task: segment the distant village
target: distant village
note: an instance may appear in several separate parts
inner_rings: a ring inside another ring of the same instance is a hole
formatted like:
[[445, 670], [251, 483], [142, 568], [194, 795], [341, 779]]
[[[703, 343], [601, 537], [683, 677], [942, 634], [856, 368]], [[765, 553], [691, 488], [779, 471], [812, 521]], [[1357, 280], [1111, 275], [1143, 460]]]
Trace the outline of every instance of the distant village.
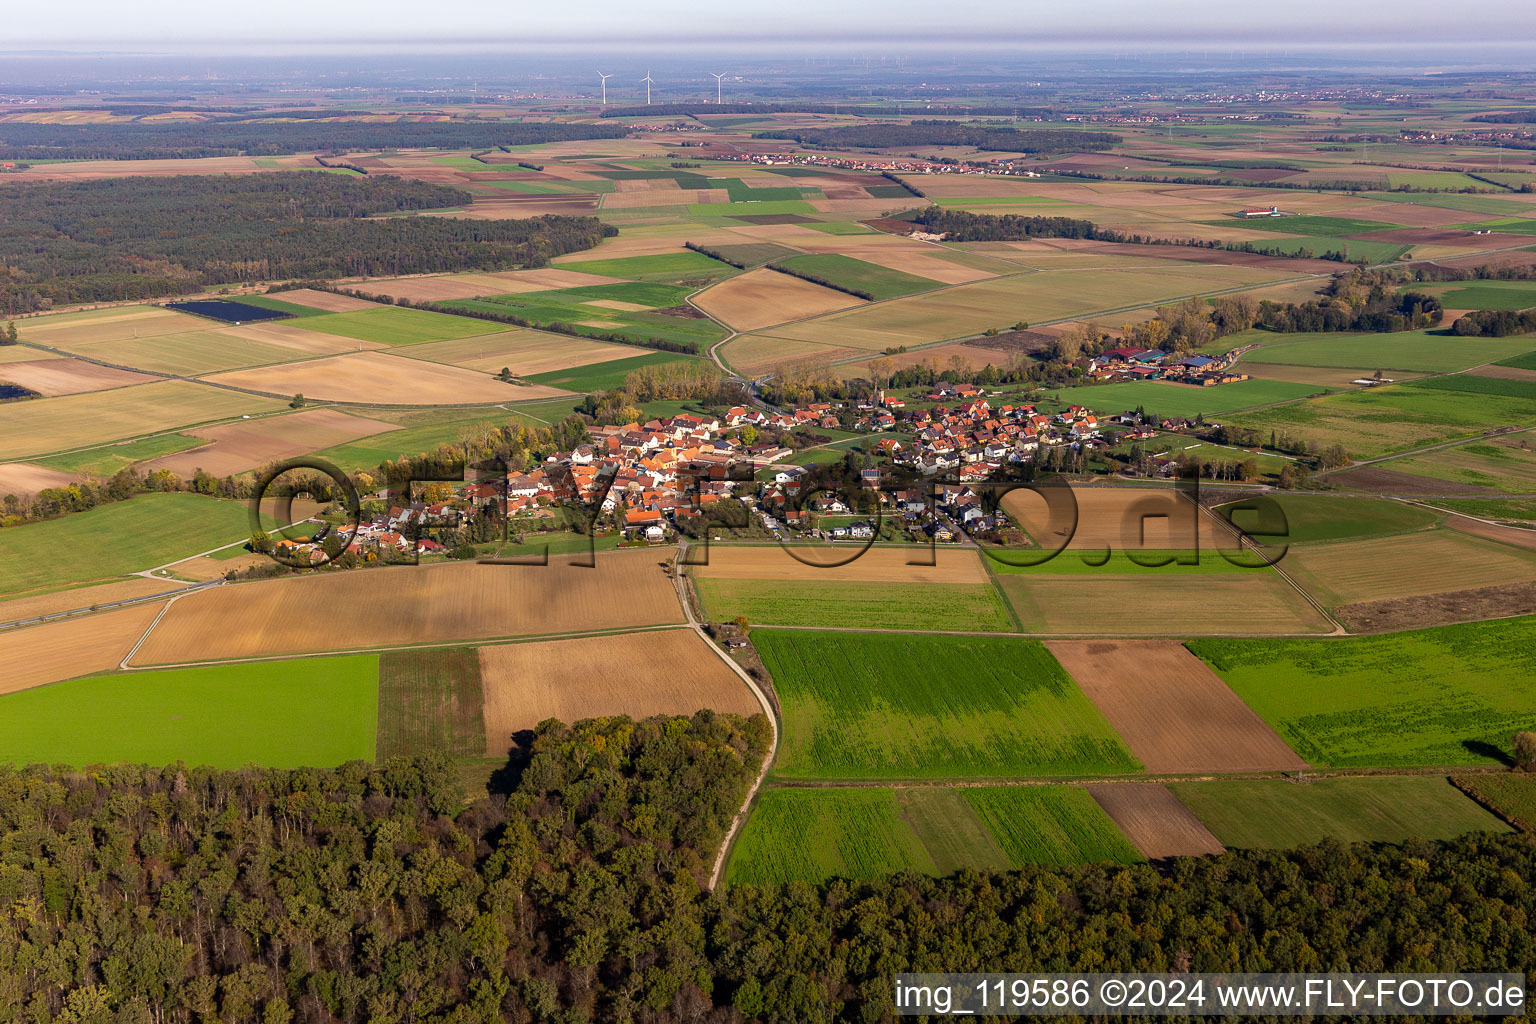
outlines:
[[[738, 502], [756, 536], [868, 541], [882, 520], [911, 538], [953, 542], [963, 534], [984, 535], [1007, 526], [999, 511], [987, 512], [972, 485], [995, 477], [1001, 470], [1059, 453], [1084, 454], [1116, 444], [1140, 442], [1197, 425], [1183, 418], [1154, 418], [1134, 409], [1106, 416], [1078, 403], [1047, 414], [1031, 403], [997, 401], [975, 383], [946, 383], [903, 397], [878, 390], [866, 399], [810, 403], [784, 412], [737, 405], [719, 416], [684, 413], [640, 422], [590, 427], [588, 443], [551, 455], [538, 467], [501, 478], [438, 485], [428, 500], [397, 502], [363, 519], [347, 549], [362, 561], [392, 561], [404, 556], [454, 554], [434, 533], [462, 528], [491, 507], [515, 534], [528, 536], [571, 528], [563, 509], [584, 507], [597, 515], [596, 530], [635, 544], [672, 542], [680, 534], [701, 537], [713, 521], [711, 505]], [[808, 467], [791, 463], [796, 450], [758, 437], [800, 430], [847, 430], [870, 436], [853, 455], [866, 460], [858, 475], [859, 501], [822, 491], [806, 502], [800, 498]], [[1078, 364], [1095, 381], [1166, 380], [1204, 387], [1248, 378], [1226, 369], [1243, 350], [1173, 359], [1159, 350], [1116, 348]], [[282, 540], [280, 546], [321, 559], [319, 544]], [[914, 483], [889, 490], [891, 473]], [[1172, 472], [1176, 462], [1162, 459], [1158, 469]], [[941, 477], [947, 482], [934, 495], [931, 480]]]

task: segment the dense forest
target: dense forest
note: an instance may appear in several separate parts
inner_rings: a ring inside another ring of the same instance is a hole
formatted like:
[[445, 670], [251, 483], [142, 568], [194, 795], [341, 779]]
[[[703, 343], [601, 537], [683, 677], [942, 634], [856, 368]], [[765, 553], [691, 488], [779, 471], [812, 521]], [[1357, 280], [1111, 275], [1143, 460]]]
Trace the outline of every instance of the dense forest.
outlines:
[[1454, 322], [1452, 331], [1459, 336], [1474, 336], [1499, 337], [1536, 332], [1536, 310], [1514, 311], [1479, 310], [1465, 313]]
[[512, 795], [465, 802], [454, 766], [437, 756], [301, 770], [97, 767], [87, 771], [0, 768], [0, 1021], [96, 1024], [329, 1024], [357, 1022], [728, 1024], [892, 1021], [891, 974], [905, 970], [1524, 971], [1535, 960], [1536, 846], [1526, 834], [1470, 836], [1448, 844], [1324, 846], [1176, 861], [1168, 870], [1102, 865], [930, 878], [907, 873], [869, 882], [701, 890], [711, 859], [768, 746], [768, 721], [702, 713], [690, 718], [542, 724], [501, 775]]
[[1367, 270], [1361, 268], [1350, 273], [1335, 275], [1324, 289], [1322, 298], [1308, 302], [1279, 304], [1267, 300], [1262, 303], [1258, 324], [1268, 329], [1281, 332], [1371, 331], [1380, 333], [1422, 329], [1439, 325], [1443, 318], [1442, 304], [1436, 297], [1415, 291], [1398, 292], [1404, 277], [1395, 271]]
[[[81, 124], [0, 123], [0, 160], [81, 159], [165, 159], [283, 155], [308, 152], [342, 153], [347, 151], [410, 148], [477, 149], [552, 142], [623, 137], [628, 128], [620, 125], [503, 122], [487, 120], [417, 122], [327, 121], [292, 120], [307, 114], [290, 112], [271, 124], [263, 120]], [[322, 116], [328, 112], [318, 111], [307, 116]]]
[[316, 279], [541, 266], [554, 256], [590, 247], [617, 231], [593, 218], [552, 216], [515, 220], [475, 220], [441, 217], [380, 217], [376, 215], [463, 205], [473, 197], [457, 189], [378, 175], [362, 178], [315, 172], [220, 176], [135, 177], [62, 184], [39, 183], [0, 188], [0, 313], [15, 314], [69, 303], [137, 299], [194, 291], [205, 285], [302, 277]]
[[927, 146], [968, 146], [987, 151], [1054, 153], [1108, 149], [1123, 140], [1120, 136], [1104, 132], [1087, 132], [1057, 129], [1018, 129], [932, 120], [918, 120], [910, 123], [892, 123], [786, 130], [754, 133], [754, 138], [794, 140], [804, 145], [826, 148], [909, 148]]

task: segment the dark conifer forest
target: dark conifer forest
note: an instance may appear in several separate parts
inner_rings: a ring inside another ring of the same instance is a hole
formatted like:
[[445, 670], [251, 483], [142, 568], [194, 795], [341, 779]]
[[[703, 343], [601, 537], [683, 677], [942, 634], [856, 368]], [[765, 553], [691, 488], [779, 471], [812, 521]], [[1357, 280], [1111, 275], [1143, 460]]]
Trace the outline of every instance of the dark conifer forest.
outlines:
[[17, 184], [0, 188], [0, 313], [14, 314], [74, 303], [136, 299], [186, 293], [207, 285], [295, 278], [319, 279], [542, 266], [554, 256], [591, 247], [617, 230], [588, 217], [547, 216], [516, 220], [478, 220], [433, 216], [392, 216], [467, 204], [473, 197], [455, 188], [377, 175], [361, 178], [318, 172], [310, 173], [122, 178], [62, 184]]
[[1536, 912], [1536, 846], [1528, 835], [1474, 835], [1446, 844], [1324, 846], [1179, 860], [1171, 867], [1096, 865], [934, 878], [906, 873], [868, 882], [705, 889], [712, 860], [770, 742], [768, 721], [701, 712], [690, 718], [544, 723], [495, 781], [511, 795], [468, 799], [454, 764], [435, 755], [326, 769], [220, 771], [182, 767], [0, 768], [0, 1020], [247, 1024], [363, 1022], [773, 1022], [892, 1021], [891, 975], [904, 970], [1521, 971], [1536, 960], [1529, 923]]

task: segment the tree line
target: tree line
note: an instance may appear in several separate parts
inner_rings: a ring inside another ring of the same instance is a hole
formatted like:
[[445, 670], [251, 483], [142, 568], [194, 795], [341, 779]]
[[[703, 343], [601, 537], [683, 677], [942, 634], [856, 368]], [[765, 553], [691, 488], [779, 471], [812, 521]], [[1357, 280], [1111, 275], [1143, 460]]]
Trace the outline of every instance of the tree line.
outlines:
[[1175, 860], [1163, 868], [1103, 864], [928, 876], [907, 872], [866, 881], [703, 889], [709, 865], [768, 745], [768, 721], [700, 712], [690, 718], [541, 723], [497, 777], [502, 795], [467, 800], [453, 763], [438, 755], [296, 770], [97, 766], [85, 772], [39, 767], [0, 769], [0, 1011], [8, 1020], [109, 1024], [349, 1024], [353, 1022], [729, 1024], [819, 1024], [894, 1021], [890, 977], [909, 970], [1196, 971], [1523, 971], [1536, 957], [1529, 922], [1536, 908], [1536, 845], [1527, 834], [1474, 834], [1448, 843], [1336, 844]]
[[387, 216], [469, 203], [473, 196], [458, 189], [382, 175], [358, 178], [316, 172], [233, 176], [132, 177], [60, 184], [23, 184], [0, 190], [0, 313], [12, 314], [83, 302], [131, 300], [198, 291], [207, 285], [291, 278], [331, 278], [542, 266], [553, 256], [592, 247], [614, 231], [594, 218], [547, 215], [531, 219], [482, 221], [443, 217]]
[[752, 137], [762, 139], [789, 139], [808, 146], [833, 149], [854, 148], [884, 149], [929, 146], [967, 146], [986, 151], [1045, 153], [1105, 150], [1123, 141], [1121, 136], [1106, 132], [1056, 129], [1018, 129], [933, 120], [917, 120], [909, 123], [882, 123], [758, 132]]
[[[505, 122], [479, 119], [423, 122], [403, 120], [393, 122], [297, 120], [283, 119], [271, 124], [264, 113], [260, 119], [184, 123], [148, 122], [81, 124], [0, 123], [0, 160], [180, 159], [237, 156], [269, 156], [311, 152], [333, 154], [351, 151], [411, 148], [474, 149], [624, 137], [628, 129], [621, 125]], [[288, 118], [326, 116], [329, 111], [291, 112]]]
[[873, 104], [869, 105], [798, 103], [793, 104], [748, 102], [736, 103], [715, 103], [704, 100], [639, 106], [609, 107], [602, 110], [599, 116], [606, 118], [621, 117], [646, 117], [706, 114], [746, 114], [807, 113], [870, 116], [907, 116], [916, 112], [962, 116], [997, 116], [1019, 118], [1049, 118], [1054, 114], [1049, 108], [1009, 106], [952, 106]]

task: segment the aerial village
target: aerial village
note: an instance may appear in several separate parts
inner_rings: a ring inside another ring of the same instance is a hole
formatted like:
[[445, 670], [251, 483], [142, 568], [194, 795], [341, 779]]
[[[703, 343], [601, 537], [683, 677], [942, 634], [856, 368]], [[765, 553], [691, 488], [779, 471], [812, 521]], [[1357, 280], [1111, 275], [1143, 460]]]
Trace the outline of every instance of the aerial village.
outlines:
[[[741, 405], [717, 415], [684, 413], [642, 422], [591, 426], [587, 443], [550, 456], [528, 472], [428, 486], [416, 501], [382, 490], [372, 497], [390, 502], [386, 510], [364, 516], [346, 548], [362, 562], [428, 557], [461, 557], [435, 535], [461, 529], [489, 511], [519, 537], [570, 530], [573, 509], [596, 534], [616, 535], [623, 544], [671, 543], [681, 534], [698, 537], [726, 518], [709, 514], [717, 502], [739, 503], [750, 537], [864, 542], [876, 537], [883, 522], [897, 539], [949, 542], [992, 534], [1009, 526], [1002, 511], [985, 509], [975, 484], [1054, 453], [1075, 455], [1208, 425], [1131, 410], [1105, 415], [1078, 403], [1045, 413], [1036, 403], [1004, 398], [975, 383], [942, 383], [900, 395], [878, 390], [858, 400], [810, 403], [785, 411]], [[1122, 346], [1080, 361], [1079, 370], [1094, 381], [1163, 380], [1205, 388], [1248, 378], [1228, 368], [1244, 350], [1174, 359], [1163, 351]], [[846, 456], [862, 456], [857, 502], [831, 488], [804, 489], [812, 466], [796, 464], [797, 450], [767, 439], [805, 430], [849, 430], [866, 438]], [[321, 544], [303, 538], [278, 542], [301, 559], [306, 551], [321, 560]], [[1157, 460], [1164, 473], [1178, 468], [1174, 460]]]

